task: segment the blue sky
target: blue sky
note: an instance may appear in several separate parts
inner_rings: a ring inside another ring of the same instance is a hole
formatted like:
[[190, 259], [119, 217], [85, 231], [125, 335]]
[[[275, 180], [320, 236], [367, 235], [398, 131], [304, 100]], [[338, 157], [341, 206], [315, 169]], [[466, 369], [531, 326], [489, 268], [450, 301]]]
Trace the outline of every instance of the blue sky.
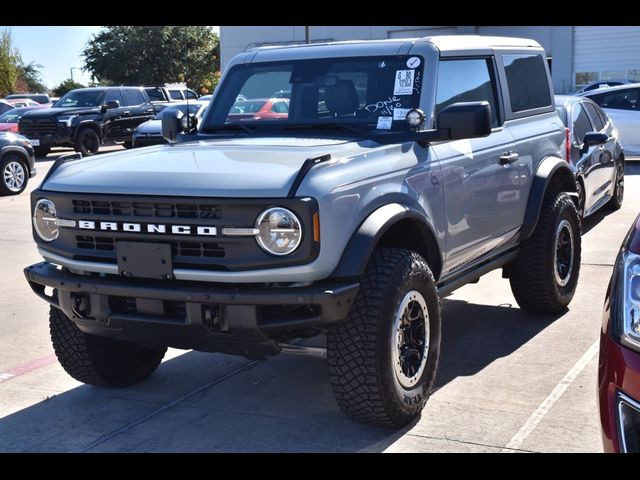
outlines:
[[[98, 32], [101, 27], [97, 26], [0, 26], [0, 30], [9, 29], [11, 33], [14, 47], [18, 48], [25, 63], [34, 62], [43, 66], [41, 70], [44, 82], [50, 89], [71, 76], [70, 68], [74, 68], [73, 73], [74, 80], [87, 84], [90, 80], [90, 75], [80, 70], [83, 65], [83, 60], [80, 54], [91, 35]], [[214, 27], [214, 31], [218, 31], [218, 27]]]

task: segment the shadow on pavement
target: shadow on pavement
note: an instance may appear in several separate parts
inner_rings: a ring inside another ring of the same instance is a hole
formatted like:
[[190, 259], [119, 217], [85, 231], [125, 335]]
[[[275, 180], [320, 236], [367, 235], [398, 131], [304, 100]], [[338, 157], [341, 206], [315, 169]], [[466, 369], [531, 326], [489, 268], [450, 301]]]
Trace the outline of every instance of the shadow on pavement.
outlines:
[[[284, 354], [240, 371], [216, 384], [216, 380], [249, 363], [245, 359], [217, 354], [189, 352], [164, 362], [152, 377], [136, 386], [119, 390], [83, 386], [67, 391], [0, 419], [0, 451], [182, 451], [186, 452], [247, 451], [271, 452], [292, 451], [344, 452], [351, 451], [383, 451], [406, 433], [412, 426], [396, 430], [363, 425], [346, 418], [337, 407], [330, 388], [325, 359]], [[440, 388], [459, 376], [473, 375], [497, 359], [509, 355], [553, 322], [554, 317], [528, 314], [515, 307], [479, 305], [457, 300], [443, 300], [443, 339], [441, 359], [436, 385]], [[207, 384], [211, 386], [168, 408], [167, 404]], [[46, 381], [32, 388], [47, 388]]]

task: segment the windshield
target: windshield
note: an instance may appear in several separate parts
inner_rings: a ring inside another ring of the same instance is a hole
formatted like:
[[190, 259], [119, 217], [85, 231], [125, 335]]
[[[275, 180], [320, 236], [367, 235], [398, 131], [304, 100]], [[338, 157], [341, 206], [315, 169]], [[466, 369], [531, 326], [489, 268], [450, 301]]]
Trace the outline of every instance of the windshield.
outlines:
[[8, 111], [0, 116], [0, 123], [17, 123], [18, 121], [24, 113], [24, 111], [20, 111], [19, 109], [14, 109]]
[[291, 128], [300, 127], [312, 128], [317, 125], [347, 127], [353, 132], [390, 130], [407, 131], [406, 114], [411, 108], [419, 108], [420, 92], [423, 75], [423, 61], [420, 56], [389, 56], [316, 59], [236, 65], [228, 73], [202, 125], [202, 132], [221, 130], [226, 126], [240, 124], [244, 130], [253, 131], [249, 127]]
[[72, 90], [55, 103], [54, 107], [58, 108], [77, 107], [96, 107], [101, 105], [105, 92], [100, 90]]
[[[178, 110], [182, 112], [183, 114], [187, 112], [187, 103], [184, 104], [168, 107], [157, 113], [154, 119], [157, 120], [162, 120], [165, 113], [174, 112]], [[188, 105], [189, 114], [192, 115], [196, 114], [201, 107], [201, 104], [192, 103]]]

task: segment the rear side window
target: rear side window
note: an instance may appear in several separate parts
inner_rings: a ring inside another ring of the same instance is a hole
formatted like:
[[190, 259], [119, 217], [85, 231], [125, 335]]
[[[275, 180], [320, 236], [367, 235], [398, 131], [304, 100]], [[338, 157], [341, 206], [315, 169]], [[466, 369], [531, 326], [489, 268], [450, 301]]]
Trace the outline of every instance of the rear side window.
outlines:
[[638, 110], [638, 95], [639, 89], [635, 88], [631, 89], [624, 89], [606, 93], [602, 93], [595, 95], [591, 95], [588, 97], [600, 106], [600, 107], [605, 108], [627, 110]]
[[594, 128], [594, 131], [599, 131], [604, 128], [604, 124], [598, 112], [596, 107], [590, 103], [585, 103], [582, 104], [586, 110], [590, 118]]
[[178, 100], [182, 100], [183, 99], [182, 94], [179, 90], [170, 90], [169, 92], [172, 99]]
[[197, 97], [194, 92], [193, 92], [189, 90], [185, 90], [184, 92], [185, 98], [190, 99], [197, 99]]
[[585, 111], [581, 104], [576, 104], [573, 109], [572, 115], [573, 127], [573, 132], [574, 142], [578, 144], [582, 144], [584, 138], [587, 133], [593, 131], [593, 128]]
[[490, 60], [483, 58], [476, 59], [465, 59], [441, 60], [439, 64], [435, 114], [437, 115], [446, 107], [458, 102], [486, 101], [491, 105], [492, 127], [497, 127], [500, 123], [496, 99], [495, 82], [492, 82], [492, 72]]
[[140, 105], [145, 103], [145, 99], [143, 95], [139, 90], [135, 89], [128, 89], [123, 91], [125, 103], [127, 106], [131, 106]]
[[151, 101], [163, 101], [164, 97], [162, 91], [158, 88], [153, 87], [155, 88], [146, 88], [145, 90], [147, 93]]
[[544, 107], [551, 105], [551, 97], [547, 75], [543, 59], [541, 55], [517, 54], [502, 55], [508, 85], [511, 108], [512, 112], [519, 112]]

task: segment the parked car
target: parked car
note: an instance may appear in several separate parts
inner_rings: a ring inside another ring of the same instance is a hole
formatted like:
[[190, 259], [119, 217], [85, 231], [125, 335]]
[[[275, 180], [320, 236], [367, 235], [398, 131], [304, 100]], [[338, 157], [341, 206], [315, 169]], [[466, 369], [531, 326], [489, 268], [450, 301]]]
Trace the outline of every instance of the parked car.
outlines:
[[228, 117], [229, 121], [248, 120], [275, 120], [288, 118], [289, 104], [289, 100], [284, 98], [264, 98], [260, 99], [248, 99], [235, 102], [229, 111]]
[[585, 97], [571, 96], [555, 96], [556, 110], [567, 129], [565, 143], [565, 155], [575, 168], [578, 198], [578, 211], [581, 218], [587, 217], [605, 205], [613, 209], [620, 209], [624, 194], [624, 168], [625, 162], [624, 153], [618, 137], [618, 133], [613, 123], [596, 103]]
[[6, 112], [16, 107], [11, 103], [5, 100], [0, 100], [0, 114], [4, 114]]
[[205, 101], [210, 102], [213, 97], [213, 95], [212, 94], [208, 94], [206, 95], [201, 96], [197, 99], [200, 101]]
[[625, 79], [615, 79], [613, 80], [606, 80], [595, 82], [581, 89], [577, 93], [581, 93], [598, 89], [608, 88], [610, 87], [629, 84], [634, 83], [634, 81]]
[[7, 99], [30, 99], [40, 104], [52, 104], [52, 99], [46, 94], [19, 93], [16, 94], [11, 94], [5, 97]]
[[99, 87], [77, 89], [70, 91], [54, 104], [52, 108], [40, 111], [26, 112], [19, 122], [19, 131], [31, 140], [38, 156], [46, 156], [54, 146], [69, 146], [86, 156], [97, 154], [101, 144], [107, 141], [125, 142], [125, 146], [130, 146], [133, 130], [140, 124], [150, 119], [156, 114], [145, 90], [140, 87]]
[[0, 131], [5, 131], [14, 133], [18, 133], [18, 123], [20, 118], [28, 111], [35, 110], [44, 109], [49, 108], [45, 105], [41, 105], [36, 103], [36, 106], [20, 107], [11, 109], [0, 116]]
[[40, 106], [41, 104], [32, 100], [28, 99], [7, 99], [9, 100], [5, 100], [12, 105], [15, 108], [30, 106]]
[[616, 260], [605, 298], [603, 320], [600, 338], [598, 381], [598, 394], [603, 443], [605, 452], [617, 452], [640, 453], [640, 214], [634, 222], [623, 242]]
[[[195, 130], [177, 111], [162, 116], [162, 132], [170, 144], [57, 163], [31, 198], [33, 236], [45, 261], [25, 268], [25, 275], [35, 294], [51, 305], [49, 320], [53, 347], [63, 368], [80, 382], [115, 387], [134, 385], [157, 369], [168, 346], [264, 359], [286, 351], [314, 351], [291, 341], [326, 333], [328, 374], [339, 407], [354, 419], [380, 425], [405, 425], [419, 416], [431, 393], [437, 371], [442, 331], [440, 298], [493, 270], [501, 268], [521, 309], [552, 314], [564, 311], [574, 295], [580, 272], [581, 243], [578, 214], [571, 195], [577, 189], [574, 174], [563, 156], [566, 129], [556, 113], [545, 50], [535, 40], [461, 35], [407, 40], [340, 42], [305, 46], [265, 48], [237, 54], [227, 65], [217, 94]], [[279, 89], [292, 91], [288, 117], [254, 119], [260, 108], [235, 102], [239, 95], [269, 103], [268, 96]], [[246, 121], [233, 121], [233, 115], [249, 115]], [[364, 96], [355, 84], [364, 84]]]
[[149, 86], [144, 88], [147, 93], [157, 112], [158, 112], [175, 102], [180, 102], [186, 100], [195, 100], [198, 98], [196, 93], [192, 90], [187, 88], [186, 85], [176, 84], [167, 84], [170, 86]]
[[7, 195], [16, 195], [24, 191], [28, 183], [28, 179], [36, 175], [35, 162], [35, 153], [31, 144], [28, 139], [20, 135], [6, 132], [0, 132], [0, 170], [1, 174], [0, 185], [0, 194]]
[[609, 88], [602, 90], [592, 90], [578, 95], [589, 98], [599, 105], [611, 119], [619, 133], [619, 138], [626, 155], [640, 155], [640, 83], [633, 83], [635, 84], [623, 85]]
[[181, 111], [183, 114], [187, 113], [187, 108], [190, 115], [194, 115], [200, 120], [209, 102], [196, 101], [187, 103], [177, 103], [160, 111], [153, 119], [140, 124], [134, 131], [132, 137], [132, 145], [134, 148], [167, 143], [162, 134], [162, 130], [161, 121], [164, 115], [170, 115], [177, 110]]

